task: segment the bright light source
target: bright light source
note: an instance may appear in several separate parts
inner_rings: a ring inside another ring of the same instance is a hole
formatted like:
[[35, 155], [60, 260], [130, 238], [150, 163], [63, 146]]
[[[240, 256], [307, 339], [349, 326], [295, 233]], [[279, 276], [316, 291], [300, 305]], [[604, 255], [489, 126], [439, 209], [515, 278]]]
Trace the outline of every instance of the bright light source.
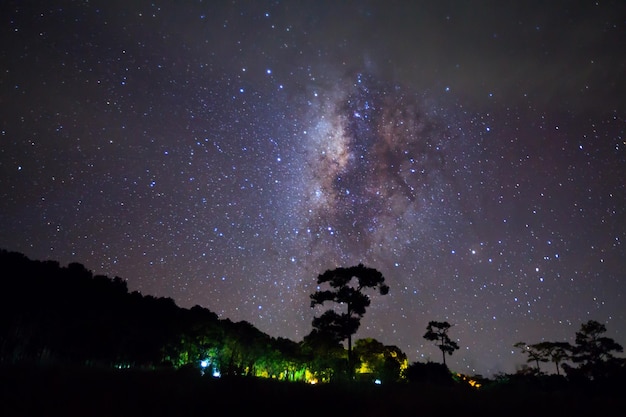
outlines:
[[203, 360], [200, 362], [200, 366], [203, 368], [206, 368], [208, 365], [209, 364], [207, 360]]
[[379, 379], [375, 379], [374, 383], [378, 385], [382, 384], [382, 381]]
[[214, 370], [212, 375], [216, 378], [220, 378], [221, 376], [221, 372], [218, 370]]

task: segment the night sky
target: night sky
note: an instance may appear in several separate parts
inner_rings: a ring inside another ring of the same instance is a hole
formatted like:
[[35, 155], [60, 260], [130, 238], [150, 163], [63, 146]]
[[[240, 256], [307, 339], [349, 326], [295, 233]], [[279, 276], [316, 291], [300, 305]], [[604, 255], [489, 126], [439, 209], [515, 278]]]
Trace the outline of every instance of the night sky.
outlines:
[[314, 313], [308, 296], [316, 290], [316, 277], [325, 270], [362, 263], [383, 273], [391, 290], [385, 297], [371, 292], [372, 301], [356, 338], [371, 337], [404, 350], [410, 361], [441, 361], [441, 351], [423, 337], [429, 320], [451, 322], [450, 337], [462, 347], [446, 361], [452, 370], [485, 376], [514, 371], [526, 360], [512, 345], [517, 342], [571, 341], [583, 322], [594, 319], [607, 325], [607, 335], [626, 345], [626, 4], [621, 1], [523, 1], [519, 2], [407, 1], [41, 1], [3, 1], [0, 7], [0, 247], [39, 260], [81, 263], [95, 274], [125, 278], [131, 291], [173, 299], [180, 307], [204, 306], [224, 318], [248, 321], [267, 334], [299, 341], [310, 332]]

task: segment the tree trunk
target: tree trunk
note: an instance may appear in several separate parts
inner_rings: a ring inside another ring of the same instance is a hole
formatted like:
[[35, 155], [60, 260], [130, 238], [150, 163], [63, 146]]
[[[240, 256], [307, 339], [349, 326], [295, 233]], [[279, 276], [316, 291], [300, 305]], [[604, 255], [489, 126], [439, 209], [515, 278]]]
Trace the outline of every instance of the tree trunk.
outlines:
[[[348, 336], [348, 378], [351, 382], [354, 378], [354, 374], [352, 364], [352, 338], [350, 333]], [[348, 301], [347, 305], [348, 319], [352, 316], [352, 310], [351, 305]]]
[[445, 367], [446, 365], [445, 355], [444, 342], [444, 337], [442, 334], [441, 339], [441, 343], [440, 348], [442, 352], [443, 358], [443, 363]]
[[351, 335], [349, 335], [348, 338], [348, 372], [349, 380], [353, 380], [354, 379], [354, 375], [352, 363], [352, 346]]

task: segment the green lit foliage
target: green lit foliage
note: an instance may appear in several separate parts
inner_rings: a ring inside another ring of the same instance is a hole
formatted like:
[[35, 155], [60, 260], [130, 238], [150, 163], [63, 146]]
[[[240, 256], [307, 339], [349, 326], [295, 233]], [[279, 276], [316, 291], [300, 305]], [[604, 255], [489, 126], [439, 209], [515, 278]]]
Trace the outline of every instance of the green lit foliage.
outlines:
[[327, 333], [313, 329], [309, 335], [305, 336], [300, 346], [303, 357], [313, 378], [319, 382], [328, 382], [341, 379], [347, 374], [347, 352], [340, 342]]
[[303, 381], [306, 369], [306, 363], [300, 348], [300, 344], [285, 338], [270, 338], [269, 344], [262, 354], [257, 360], [255, 366], [255, 376], [288, 381]]
[[166, 345], [163, 351], [164, 357], [164, 361], [170, 363], [177, 368], [185, 365], [196, 364], [203, 360], [211, 359], [211, 367], [219, 367], [219, 362], [217, 358], [217, 353], [223, 348], [224, 332], [224, 328], [221, 323], [216, 314], [206, 309], [199, 306], [195, 306], [188, 310], [183, 310], [178, 328], [178, 336], [175, 341]]
[[269, 354], [270, 337], [259, 330], [247, 321], [242, 321], [234, 323], [227, 319], [223, 322], [226, 326], [225, 333], [225, 342], [221, 354], [222, 373], [225, 375], [235, 375], [256, 376], [257, 371], [256, 364]]
[[[451, 377], [444, 360], [459, 346], [446, 335], [451, 326], [446, 322], [430, 322], [424, 337], [437, 343], [443, 354], [443, 364], [414, 364], [407, 368], [406, 356], [396, 347], [384, 345], [373, 339], [360, 339], [354, 346], [354, 366], [350, 366], [351, 336], [357, 331], [370, 299], [362, 291], [371, 287], [384, 295], [389, 291], [380, 272], [362, 265], [328, 271], [318, 277], [318, 284], [328, 286], [311, 295], [311, 306], [334, 302], [334, 308], [315, 318], [312, 332], [299, 343], [283, 338], [273, 338], [244, 321], [235, 323], [199, 306], [188, 309], [179, 308], [172, 299], [145, 296], [136, 291], [129, 294], [125, 280], [94, 275], [81, 264], [73, 263], [64, 268], [54, 261], [31, 261], [22, 254], [0, 250], [0, 274], [4, 290], [0, 294], [0, 365], [59, 365], [153, 369], [167, 364], [177, 368], [197, 369], [201, 375], [230, 375], [263, 377], [291, 381], [326, 382], [343, 380], [359, 374], [387, 383], [403, 376], [410, 381], [448, 383]], [[592, 320], [583, 324], [576, 334], [575, 345], [564, 342], [542, 342], [530, 345], [522, 342], [516, 345], [534, 366], [506, 379], [517, 383], [548, 384], [600, 382], [600, 387], [622, 387], [626, 378], [626, 360], [615, 356], [624, 348], [606, 335], [606, 325]], [[548, 361], [565, 370], [567, 377], [556, 375], [539, 375], [540, 363]], [[479, 383], [458, 374], [458, 378], [465, 378], [472, 387]], [[348, 350], [341, 344], [348, 338]]]
[[273, 341], [274, 350], [278, 359], [279, 365], [281, 371], [280, 375], [280, 379], [295, 381], [303, 380], [305, 374], [306, 364], [305, 360], [298, 343], [285, 338], [278, 338]]
[[397, 346], [385, 346], [380, 342], [372, 338], [366, 338], [355, 341], [354, 352], [355, 364], [357, 367], [356, 374], [361, 376], [361, 380], [366, 377], [372, 380], [378, 380], [386, 383], [399, 381], [408, 365], [407, 356]]

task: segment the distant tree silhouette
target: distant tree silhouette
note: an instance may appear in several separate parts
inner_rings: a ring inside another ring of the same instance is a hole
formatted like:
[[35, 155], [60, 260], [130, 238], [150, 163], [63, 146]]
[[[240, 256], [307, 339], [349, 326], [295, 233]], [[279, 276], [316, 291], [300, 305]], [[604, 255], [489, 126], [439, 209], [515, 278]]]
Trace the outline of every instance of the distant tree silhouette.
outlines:
[[[607, 330], [605, 325], [594, 320], [590, 320], [582, 324], [580, 330], [576, 333], [575, 344], [571, 349], [571, 360], [578, 365], [577, 371], [589, 379], [595, 380], [605, 378], [610, 375], [612, 371], [611, 367], [615, 367], [618, 361], [615, 357], [613, 352], [623, 352], [623, 347], [612, 339], [603, 335]], [[569, 374], [575, 375], [576, 371], [570, 367], [564, 367]]]
[[187, 329], [183, 322], [187, 317], [172, 299], [144, 296], [138, 292], [128, 293], [126, 282], [118, 277], [111, 279], [101, 275], [94, 276], [84, 265], [74, 262], [63, 268], [55, 261], [33, 261], [19, 253], [0, 250], [0, 279], [3, 289], [0, 296], [0, 364], [68, 364], [81, 366], [152, 367], [162, 362], [168, 346], [173, 347], [181, 338], [181, 329]]
[[541, 373], [540, 362], [548, 362], [548, 357], [545, 349], [538, 348], [537, 345], [530, 345], [524, 342], [517, 342], [513, 346], [519, 349], [521, 353], [527, 356], [527, 363], [535, 363], [535, 368], [534, 370], [537, 375]]
[[446, 365], [441, 363], [431, 362], [424, 363], [418, 362], [414, 362], [409, 365], [405, 372], [408, 383], [423, 383], [441, 385], [450, 385], [454, 383], [452, 375]]
[[78, 366], [153, 368], [162, 366], [183, 367], [200, 369], [203, 361], [209, 369], [206, 373], [212, 375], [216, 371], [234, 375], [270, 376], [291, 379], [304, 375], [305, 364], [300, 351], [300, 344], [284, 339], [274, 339], [246, 322], [234, 323], [227, 319], [222, 320], [214, 313], [197, 305], [188, 310], [178, 307], [173, 299], [142, 294], [136, 291], [129, 293], [126, 282], [118, 277], [111, 279], [101, 275], [94, 275], [82, 264], [75, 262], [63, 268], [55, 261], [32, 261], [22, 254], [0, 249], [0, 283], [3, 289], [0, 293], [0, 365], [26, 364], [30, 365], [55, 364]]
[[340, 305], [345, 305], [347, 311], [339, 313], [332, 309], [328, 310], [318, 317], [314, 317], [312, 325], [316, 329], [331, 336], [334, 340], [339, 341], [348, 340], [348, 372], [353, 373], [352, 350], [352, 337], [357, 331], [360, 325], [360, 321], [371, 302], [370, 298], [361, 291], [367, 288], [377, 289], [381, 295], [386, 295], [390, 288], [384, 283], [385, 279], [382, 273], [373, 268], [369, 268], [360, 264], [352, 267], [328, 270], [318, 276], [317, 285], [326, 284], [330, 286], [331, 290], [319, 290], [310, 295], [311, 301], [311, 307], [322, 305], [327, 301], [336, 303]]
[[451, 355], [454, 351], [459, 349], [458, 344], [450, 339], [447, 333], [451, 326], [448, 322], [430, 321], [427, 327], [427, 331], [423, 337], [428, 340], [436, 342], [438, 347], [442, 351], [443, 359], [443, 365], [446, 366], [446, 354]]
[[556, 372], [557, 375], [560, 375], [560, 366], [561, 362], [569, 357], [569, 353], [573, 347], [569, 343], [565, 342], [553, 342], [545, 341], [532, 345], [534, 349], [538, 351], [543, 357], [549, 360], [555, 364]]

